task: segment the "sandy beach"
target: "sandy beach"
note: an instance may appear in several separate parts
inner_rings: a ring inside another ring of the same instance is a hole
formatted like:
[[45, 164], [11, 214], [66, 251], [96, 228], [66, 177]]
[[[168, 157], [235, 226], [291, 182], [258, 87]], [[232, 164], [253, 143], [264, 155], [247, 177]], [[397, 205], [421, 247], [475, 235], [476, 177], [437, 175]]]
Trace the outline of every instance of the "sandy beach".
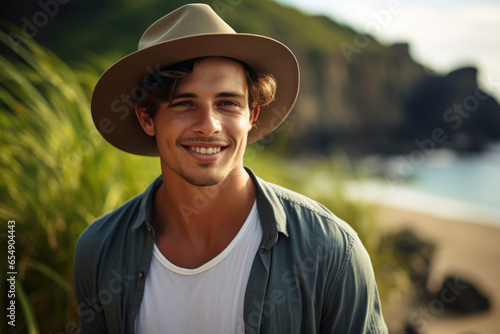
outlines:
[[[500, 334], [500, 228], [495, 226], [461, 221], [433, 216], [425, 213], [387, 206], [381, 206], [378, 212], [377, 218], [379, 231], [383, 233], [409, 228], [421, 238], [435, 244], [436, 248], [433, 258], [428, 286], [431, 291], [437, 291], [447, 275], [456, 275], [463, 278], [473, 284], [486, 296], [490, 299], [491, 306], [490, 310], [483, 313], [460, 317], [452, 317], [441, 314], [436, 314], [429, 316], [425, 323], [420, 322], [421, 333], [432, 334]], [[405, 333], [396, 323], [406, 322], [411, 314], [419, 310], [420, 305], [406, 307], [401, 319], [386, 319], [392, 333]]]

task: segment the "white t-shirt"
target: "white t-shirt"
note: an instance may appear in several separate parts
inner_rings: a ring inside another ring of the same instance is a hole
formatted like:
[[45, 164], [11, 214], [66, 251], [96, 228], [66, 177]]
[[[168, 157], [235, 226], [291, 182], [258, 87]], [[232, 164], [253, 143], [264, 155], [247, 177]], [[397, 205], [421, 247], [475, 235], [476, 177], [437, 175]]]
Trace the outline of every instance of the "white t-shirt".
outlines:
[[228, 246], [217, 256], [200, 267], [193, 269], [187, 269], [176, 266], [167, 260], [155, 245], [149, 273], [146, 279], [144, 296], [135, 323], [135, 331], [140, 334], [169, 333], [181, 334], [186, 333], [212, 333], [223, 334], [244, 333], [243, 309], [245, 292], [251, 267], [262, 238], [262, 229], [258, 215], [256, 202], [252, 210], [238, 233]]

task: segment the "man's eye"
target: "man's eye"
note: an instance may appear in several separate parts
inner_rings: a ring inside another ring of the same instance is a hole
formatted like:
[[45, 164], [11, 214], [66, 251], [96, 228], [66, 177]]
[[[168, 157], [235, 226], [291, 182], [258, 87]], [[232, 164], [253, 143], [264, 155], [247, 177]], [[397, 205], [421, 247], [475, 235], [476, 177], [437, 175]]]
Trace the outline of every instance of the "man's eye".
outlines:
[[180, 101], [178, 102], [172, 103], [171, 105], [172, 107], [181, 106], [188, 106], [192, 105], [191, 102], [187, 101]]
[[222, 106], [237, 106], [238, 104], [234, 102], [230, 101], [224, 101], [219, 104]]

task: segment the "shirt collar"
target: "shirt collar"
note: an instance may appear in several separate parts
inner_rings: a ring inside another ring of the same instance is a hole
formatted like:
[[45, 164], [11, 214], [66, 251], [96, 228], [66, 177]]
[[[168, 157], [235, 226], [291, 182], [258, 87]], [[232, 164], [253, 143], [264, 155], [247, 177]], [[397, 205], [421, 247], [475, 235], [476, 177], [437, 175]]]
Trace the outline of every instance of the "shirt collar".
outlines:
[[135, 231], [140, 228], [142, 224], [146, 224], [148, 227], [152, 228], [151, 221], [152, 223], [152, 218], [154, 198], [157, 189], [163, 182], [161, 174], [151, 183], [147, 189], [143, 192], [141, 201], [139, 214], [136, 221], [131, 228]]
[[261, 245], [262, 248], [269, 249], [278, 241], [279, 232], [288, 237], [288, 234], [286, 226], [286, 214], [282, 204], [274, 189], [266, 182], [254, 174], [249, 168], [245, 167], [245, 168], [255, 183], [257, 190], [257, 204], [259, 215], [263, 230], [263, 237]]
[[[277, 241], [280, 233], [288, 237], [286, 225], [286, 214], [282, 204], [274, 189], [268, 183], [256, 176], [254, 172], [246, 166], [245, 168], [255, 184], [257, 192], [256, 197], [259, 216], [263, 230], [263, 238], [260, 246], [266, 249], [270, 249]], [[159, 186], [163, 183], [161, 174], [149, 186], [142, 195], [139, 214], [137, 220], [133, 226], [133, 231], [137, 230], [143, 224], [152, 228], [151, 223], [153, 210], [154, 196]]]

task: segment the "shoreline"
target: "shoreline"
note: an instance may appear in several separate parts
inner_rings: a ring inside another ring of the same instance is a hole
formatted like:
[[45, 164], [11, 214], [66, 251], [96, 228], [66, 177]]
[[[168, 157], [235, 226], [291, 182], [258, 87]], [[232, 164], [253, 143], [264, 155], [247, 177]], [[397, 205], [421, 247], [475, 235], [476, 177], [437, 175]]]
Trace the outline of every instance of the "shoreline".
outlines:
[[385, 184], [380, 181], [371, 180], [348, 183], [346, 189], [347, 196], [352, 199], [374, 204], [378, 206], [389, 207], [400, 210], [407, 211], [411, 211], [417, 214], [426, 214], [438, 218], [477, 225], [482, 225], [500, 228], [500, 209], [485, 205], [473, 204], [456, 199], [438, 195], [431, 194], [417, 190], [405, 185], [391, 185]]
[[[500, 275], [500, 226], [487, 224], [474, 220], [469, 221], [437, 216], [430, 212], [425, 212], [389, 205], [377, 205], [377, 213], [376, 217], [378, 232], [384, 234], [408, 228], [421, 238], [434, 244], [436, 248], [431, 265], [431, 270], [428, 283], [428, 290], [432, 292], [439, 289], [445, 277], [449, 275], [456, 275], [472, 283], [481, 293], [489, 298], [491, 307], [487, 312], [461, 317], [450, 317], [443, 314], [436, 314], [420, 324], [426, 334], [487, 333], [495, 334], [500, 333], [500, 286], [498, 282]], [[406, 305], [396, 319], [386, 319], [392, 333], [404, 333], [404, 328], [398, 327], [410, 319], [411, 314], [417, 312], [423, 305]]]

